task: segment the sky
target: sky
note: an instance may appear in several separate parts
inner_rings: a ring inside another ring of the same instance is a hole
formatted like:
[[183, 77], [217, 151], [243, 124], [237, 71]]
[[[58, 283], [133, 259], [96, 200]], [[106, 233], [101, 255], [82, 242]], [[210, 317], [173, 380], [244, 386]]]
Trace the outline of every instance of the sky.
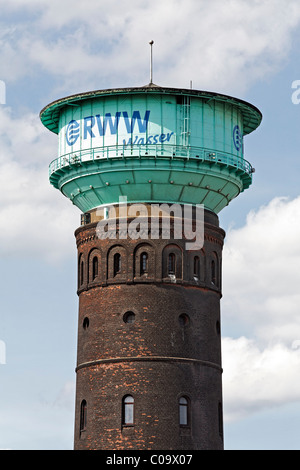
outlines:
[[245, 157], [255, 169], [252, 185], [219, 214], [220, 224], [227, 233], [223, 253], [222, 348], [225, 450], [299, 450], [300, 388], [300, 184], [299, 150], [300, 146], [300, 4], [298, 0], [161, 0], [115, 0], [105, 1], [51, 0], [0, 0], [0, 315], [0, 449], [27, 450], [68, 450], [73, 448], [74, 404], [78, 305], [76, 271], [77, 258], [74, 231], [80, 224], [80, 211], [49, 184], [48, 165], [57, 155], [57, 136], [43, 127], [39, 118], [39, 111], [53, 100], [79, 92], [117, 87], [142, 86], [149, 82], [149, 41], [153, 40], [153, 81], [162, 87], [192, 88], [228, 94], [246, 100], [258, 107], [263, 115], [263, 122], [256, 131], [245, 137]]

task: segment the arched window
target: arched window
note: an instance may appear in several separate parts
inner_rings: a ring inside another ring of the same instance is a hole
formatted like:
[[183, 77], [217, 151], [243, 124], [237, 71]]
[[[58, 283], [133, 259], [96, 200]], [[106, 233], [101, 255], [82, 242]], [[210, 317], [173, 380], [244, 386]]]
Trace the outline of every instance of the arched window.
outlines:
[[79, 287], [80, 289], [84, 282], [84, 261], [82, 252], [79, 256], [78, 261], [78, 289]]
[[188, 315], [186, 314], [181, 314], [180, 316], [179, 314], [178, 321], [179, 319], [179, 324], [181, 327], [185, 327], [189, 325], [190, 321], [190, 319]]
[[219, 288], [220, 288], [220, 267], [218, 254], [215, 252], [213, 252], [211, 256], [211, 266], [210, 264], [211, 270], [211, 283], [215, 286]]
[[80, 433], [86, 430], [87, 420], [87, 404], [86, 400], [82, 400], [80, 410]]
[[141, 275], [147, 273], [148, 271], [148, 254], [145, 252], [143, 252], [140, 257], [140, 273]]
[[215, 286], [216, 284], [216, 265], [215, 260], [212, 260], [211, 263], [211, 281]]
[[98, 257], [96, 256], [94, 256], [92, 262], [92, 280], [96, 280], [95, 279], [98, 275]]
[[170, 253], [168, 257], [168, 274], [175, 274], [175, 255], [174, 253]]
[[131, 395], [127, 395], [123, 398], [122, 403], [122, 424], [125, 426], [130, 426], [134, 425], [134, 399]]
[[165, 246], [163, 250], [162, 257], [162, 277], [168, 281], [166, 282], [172, 281], [176, 279], [182, 279], [183, 264], [182, 261], [183, 254], [182, 250], [179, 245], [174, 244], [170, 244]]
[[179, 398], [179, 425], [184, 427], [189, 426], [190, 417], [189, 416], [189, 400], [185, 397], [183, 396]]
[[88, 329], [89, 325], [89, 318], [87, 317], [85, 317], [83, 321], [83, 329], [86, 330]]
[[194, 257], [193, 268], [193, 275], [198, 278], [200, 277], [200, 260], [198, 256], [196, 256]]
[[121, 255], [119, 253], [115, 253], [114, 256], [114, 276], [121, 272]]
[[84, 264], [83, 259], [80, 264], [80, 285], [82, 285], [84, 281]]
[[218, 416], [219, 430], [219, 434], [222, 439], [223, 439], [223, 416], [222, 403], [219, 402], [218, 407]]

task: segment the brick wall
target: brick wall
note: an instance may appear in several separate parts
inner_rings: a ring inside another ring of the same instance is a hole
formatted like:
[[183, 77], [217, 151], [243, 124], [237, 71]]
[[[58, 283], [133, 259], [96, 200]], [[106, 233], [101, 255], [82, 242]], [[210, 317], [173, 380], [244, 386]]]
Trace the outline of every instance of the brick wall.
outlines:
[[[222, 385], [220, 320], [221, 274], [221, 262], [224, 233], [219, 227], [217, 216], [206, 212], [204, 247], [198, 251], [185, 251], [185, 239], [154, 240], [110, 239], [99, 240], [96, 234], [96, 222], [79, 228], [75, 233], [78, 249], [78, 286], [79, 304], [75, 434], [75, 449], [158, 449], [162, 450], [223, 449], [221, 417]], [[134, 425], [124, 425], [122, 418], [122, 400], [127, 394], [134, 398]], [[179, 399], [182, 395], [188, 400], [189, 425], [180, 425], [179, 414]], [[176, 255], [175, 272], [170, 276], [168, 272], [170, 252]], [[86, 424], [80, 422], [82, 400], [86, 401]], [[120, 269], [116, 272], [114, 261], [116, 253], [121, 255]], [[147, 263], [142, 266], [141, 255], [147, 253]], [[200, 259], [195, 276], [195, 255]], [[212, 261], [215, 265], [212, 271]]]

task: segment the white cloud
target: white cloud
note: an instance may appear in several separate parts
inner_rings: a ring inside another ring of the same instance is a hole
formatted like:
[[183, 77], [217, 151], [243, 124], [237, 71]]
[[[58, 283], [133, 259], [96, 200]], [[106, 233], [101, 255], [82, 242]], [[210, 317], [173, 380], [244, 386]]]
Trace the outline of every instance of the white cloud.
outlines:
[[300, 323], [299, 316], [300, 294], [298, 287], [300, 283], [300, 197], [292, 200], [284, 198], [276, 198], [267, 205], [262, 207], [256, 212], [249, 212], [246, 225], [240, 229], [228, 231], [224, 248], [223, 259], [223, 295], [222, 306], [224, 313], [224, 322], [227, 318], [248, 326], [254, 331], [257, 338], [265, 342], [277, 339], [289, 345], [295, 340], [300, 338]]
[[1, 141], [0, 154], [0, 159], [1, 165], [16, 162], [24, 167], [32, 164], [33, 167], [45, 169], [50, 161], [56, 157], [57, 147], [57, 137], [46, 129], [41, 123], [38, 114], [31, 111], [12, 110], [8, 105], [0, 108], [0, 137]]
[[1, 198], [0, 203], [0, 256], [34, 257], [56, 262], [60, 259], [75, 253], [75, 241], [73, 232], [79, 224], [80, 211], [76, 208], [56, 190], [50, 186], [48, 179], [48, 162], [56, 156], [53, 143], [50, 138], [50, 133], [42, 128], [37, 116], [29, 113], [16, 118], [8, 107], [0, 108], [0, 162], [1, 166], [0, 177]]
[[[3, 70], [3, 80], [14, 75], [16, 62], [19, 66], [18, 75], [30, 73], [33, 66], [39, 66], [46, 72], [62, 78], [66, 87], [102, 87], [109, 83], [113, 86], [140, 85], [147, 83], [149, 76], [149, 40], [154, 39], [154, 81], [161, 85], [187, 87], [192, 79], [195, 88], [215, 89], [221, 91], [241, 93], [255, 80], [264, 78], [279, 67], [287, 55], [291, 45], [292, 35], [300, 20], [300, 4], [295, 0], [291, 0], [288, 5], [280, 0], [263, 0], [259, 1], [241, 0], [213, 0], [209, 2], [202, 0], [171, 0], [146, 2], [137, 0], [119, 2], [115, 0], [104, 4], [98, 0], [91, 0], [88, 5], [68, 0], [61, 2], [57, 0], [42, 4], [36, 0], [30, 0], [25, 3], [19, 0], [8, 2], [0, 1], [1, 7], [6, 14], [25, 10], [24, 20], [18, 19], [15, 31], [11, 30], [2, 35], [0, 57], [3, 63], [9, 64], [8, 70]], [[28, 22], [29, 13], [33, 16]]]
[[267, 205], [248, 215], [246, 224], [241, 228], [228, 231], [223, 256], [223, 293], [222, 306], [223, 324], [238, 325], [239, 334], [244, 330], [245, 336], [237, 338], [224, 337], [222, 344], [223, 351], [225, 416], [227, 420], [238, 419], [250, 413], [296, 401], [300, 402], [300, 381], [298, 372], [300, 368], [300, 319], [299, 315], [300, 295], [298, 287], [300, 283], [300, 197], [292, 200], [285, 198], [276, 198]]
[[222, 342], [224, 375], [223, 380], [224, 410], [224, 417], [227, 422], [234, 420], [241, 419], [250, 414], [259, 412], [263, 409], [270, 409], [291, 402], [300, 402], [300, 381], [298, 372], [300, 368], [300, 350], [289, 348], [279, 343], [260, 349], [254, 340], [243, 337], [238, 339], [224, 338]]

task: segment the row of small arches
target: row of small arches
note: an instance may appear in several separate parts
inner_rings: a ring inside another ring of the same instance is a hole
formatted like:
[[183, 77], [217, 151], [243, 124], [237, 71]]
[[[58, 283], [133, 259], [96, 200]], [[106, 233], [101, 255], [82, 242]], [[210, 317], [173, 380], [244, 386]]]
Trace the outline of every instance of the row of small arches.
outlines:
[[[162, 256], [161, 275], [163, 279], [168, 278], [179, 280], [185, 278], [190, 281], [196, 281], [210, 283], [220, 289], [220, 279], [221, 269], [219, 256], [215, 251], [206, 256], [204, 250], [197, 252], [188, 252], [188, 255], [183, 254], [181, 248], [175, 245], [169, 245], [163, 249]], [[129, 267], [128, 265], [130, 257], [124, 247], [118, 245], [111, 248], [107, 255], [107, 262], [105, 267], [101, 265], [103, 256], [98, 248], [93, 248], [87, 258], [87, 262], [82, 252], [79, 256], [78, 265], [78, 287], [80, 288], [87, 284], [102, 281], [107, 279], [112, 280], [120, 280], [128, 277]], [[133, 278], [150, 279], [156, 278], [156, 262], [155, 251], [153, 247], [149, 245], [144, 245], [139, 247], [134, 253], [132, 271]], [[187, 268], [184, 269], [183, 261], [188, 261]], [[189, 258], [184, 259], [185, 255]], [[106, 279], [102, 279], [105, 275]]]

